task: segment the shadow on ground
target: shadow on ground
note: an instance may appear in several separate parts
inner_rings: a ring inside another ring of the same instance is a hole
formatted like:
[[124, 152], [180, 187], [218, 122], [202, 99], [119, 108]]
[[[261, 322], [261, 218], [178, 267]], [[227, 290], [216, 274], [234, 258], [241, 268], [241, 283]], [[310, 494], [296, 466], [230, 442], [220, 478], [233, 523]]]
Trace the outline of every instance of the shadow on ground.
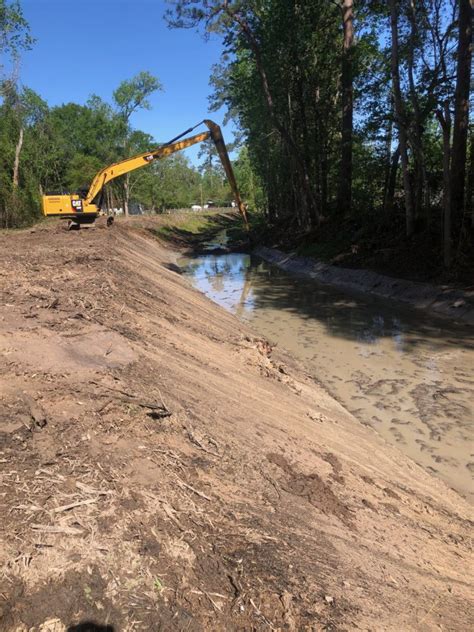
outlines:
[[67, 632], [115, 632], [115, 628], [110, 625], [105, 625], [99, 624], [93, 621], [86, 621], [73, 625], [72, 625], [67, 628]]

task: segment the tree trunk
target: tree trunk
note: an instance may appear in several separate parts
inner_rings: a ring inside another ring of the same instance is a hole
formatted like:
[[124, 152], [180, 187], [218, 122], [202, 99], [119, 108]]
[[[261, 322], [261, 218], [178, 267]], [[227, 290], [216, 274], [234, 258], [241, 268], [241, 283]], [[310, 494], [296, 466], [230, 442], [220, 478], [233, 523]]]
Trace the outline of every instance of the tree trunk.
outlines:
[[386, 203], [391, 172], [392, 156], [393, 127], [393, 103], [391, 103], [391, 107], [385, 139], [385, 153], [384, 157], [385, 165], [385, 171], [383, 188], [382, 201], [382, 205], [384, 212], [386, 208]]
[[445, 102], [444, 112], [438, 110], [437, 115], [442, 131], [443, 139], [443, 260], [445, 268], [450, 268], [452, 261], [452, 246], [451, 213], [450, 171], [451, 153], [450, 141], [451, 133], [451, 120], [449, 108], [449, 104]]
[[321, 199], [321, 212], [323, 217], [327, 214], [328, 198], [328, 153], [327, 142], [323, 142], [322, 147], [320, 152], [320, 177], [321, 187], [320, 185], [321, 193], [320, 195]]
[[400, 85], [398, 41], [398, 4], [397, 0], [390, 0], [391, 22], [391, 64], [392, 88], [394, 97], [395, 117], [398, 132], [401, 162], [403, 175], [405, 202], [406, 226], [406, 233], [407, 237], [411, 237], [414, 232], [414, 220], [413, 197], [409, 174], [406, 121]]
[[337, 207], [339, 213], [347, 215], [351, 213], [352, 199], [352, 166], [353, 159], [352, 155], [353, 145], [353, 76], [352, 51], [354, 39], [353, 15], [353, 0], [342, 0], [343, 47], [342, 66], [342, 120], [341, 153]]
[[[408, 53], [407, 57], [408, 65], [409, 96], [413, 111], [413, 119], [414, 125], [410, 127], [409, 136], [414, 155], [414, 174], [415, 178], [414, 187], [414, 213], [416, 220], [422, 216], [423, 203], [426, 198], [426, 191], [427, 183], [424, 152], [423, 145], [423, 121], [417, 92], [414, 77], [414, 61], [415, 49], [418, 36], [416, 18], [416, 12], [414, 0], [410, 0], [410, 5], [409, 18], [411, 27], [408, 45]], [[428, 215], [429, 211], [427, 207], [425, 210]]]
[[466, 207], [466, 215], [471, 217], [471, 227], [474, 228], [474, 202], [473, 198], [474, 194], [474, 129], [470, 133], [469, 150], [469, 166], [467, 184], [467, 191], [465, 207]]
[[391, 213], [393, 209], [396, 186], [397, 175], [400, 158], [400, 146], [398, 146], [391, 157], [390, 168], [384, 200], [384, 213], [389, 214]]
[[[311, 165], [311, 147], [309, 139], [308, 125], [305, 102], [303, 82], [300, 69], [297, 63], [295, 63], [295, 68], [297, 75], [296, 84], [298, 109], [300, 116], [297, 120], [300, 122], [301, 134], [303, 141], [303, 148], [302, 152], [305, 165]], [[307, 226], [310, 224], [311, 210], [308, 214], [308, 210], [307, 206], [310, 201], [307, 197], [300, 194], [300, 198], [305, 198], [304, 203], [305, 212], [306, 216], [303, 225]], [[316, 204], [319, 214], [321, 211], [321, 205], [319, 199], [318, 188], [319, 180], [317, 177], [314, 182], [314, 187], [316, 200]], [[291, 131], [293, 137], [295, 137], [294, 126], [292, 126]]]
[[124, 178], [124, 214], [127, 218], [129, 215], [129, 210], [130, 188], [130, 174], [126, 174]]
[[116, 202], [116, 197], [113, 185], [114, 184], [110, 185], [109, 186], [111, 203], [111, 207], [113, 211], [117, 207]]
[[107, 208], [108, 214], [112, 213], [112, 209], [111, 190], [107, 185], [106, 190]]
[[466, 169], [467, 138], [469, 118], [469, 101], [471, 66], [472, 48], [471, 38], [472, 34], [472, 11], [469, 0], [459, 0], [459, 30], [457, 55], [456, 83], [453, 133], [450, 184], [451, 190], [451, 210], [454, 221], [459, 228], [462, 217], [464, 202], [464, 194]]
[[16, 146], [15, 153], [13, 173], [13, 185], [14, 189], [18, 188], [19, 184], [19, 172], [20, 156], [23, 143], [24, 130], [22, 126], [20, 129], [18, 141]]

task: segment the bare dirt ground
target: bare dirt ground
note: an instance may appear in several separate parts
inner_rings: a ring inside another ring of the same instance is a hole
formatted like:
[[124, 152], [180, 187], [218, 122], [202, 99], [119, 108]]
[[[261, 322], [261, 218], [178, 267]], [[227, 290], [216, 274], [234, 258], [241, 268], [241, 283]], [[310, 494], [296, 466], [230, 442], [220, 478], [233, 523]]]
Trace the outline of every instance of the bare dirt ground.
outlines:
[[0, 631], [63, 632], [89, 620], [109, 631], [158, 630], [286, 630], [290, 631], [383, 630], [464, 630], [473, 629], [469, 504], [358, 422], [313, 381], [295, 361], [282, 355], [196, 291], [174, 270], [172, 253], [130, 222], [106, 230], [92, 229], [68, 234], [52, 226], [0, 235], [1, 287], [0, 328], [1, 374], [0, 407]]

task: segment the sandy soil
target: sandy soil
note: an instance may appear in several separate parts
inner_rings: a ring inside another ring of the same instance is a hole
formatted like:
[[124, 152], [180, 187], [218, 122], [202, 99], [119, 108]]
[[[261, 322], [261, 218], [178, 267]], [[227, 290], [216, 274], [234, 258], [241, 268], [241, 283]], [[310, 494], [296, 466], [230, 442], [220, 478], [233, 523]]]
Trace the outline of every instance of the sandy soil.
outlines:
[[0, 235], [2, 305], [0, 311], [1, 388], [0, 393], [0, 630], [62, 632], [91, 619], [108, 630], [308, 630], [467, 630], [474, 626], [469, 538], [469, 504], [362, 425], [338, 404], [290, 357], [284, 356], [192, 288], [175, 270], [172, 253], [130, 223], [107, 230], [91, 229], [69, 234], [53, 227]]

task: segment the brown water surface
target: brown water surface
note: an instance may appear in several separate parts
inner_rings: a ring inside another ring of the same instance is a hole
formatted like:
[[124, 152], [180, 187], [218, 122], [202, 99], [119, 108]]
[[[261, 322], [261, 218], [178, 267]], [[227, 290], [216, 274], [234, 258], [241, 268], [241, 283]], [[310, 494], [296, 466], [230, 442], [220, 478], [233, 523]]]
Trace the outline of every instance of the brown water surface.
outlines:
[[375, 298], [344, 293], [329, 286], [289, 274], [255, 257], [241, 254], [209, 255], [181, 262], [194, 285], [215, 301], [251, 325], [256, 331], [303, 361], [308, 371], [361, 422], [370, 426], [391, 443], [467, 498], [473, 499], [474, 453], [474, 331], [470, 327], [443, 320]]

